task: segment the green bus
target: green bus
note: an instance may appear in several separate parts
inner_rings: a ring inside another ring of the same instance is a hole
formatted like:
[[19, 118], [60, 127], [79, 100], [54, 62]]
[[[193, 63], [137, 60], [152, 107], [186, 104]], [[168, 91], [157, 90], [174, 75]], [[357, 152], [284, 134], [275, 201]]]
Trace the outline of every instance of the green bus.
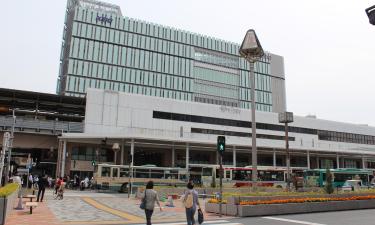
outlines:
[[[347, 180], [354, 180], [352, 179], [358, 180], [356, 179], [361, 180], [364, 185], [369, 185], [370, 181], [373, 176], [373, 171], [371, 170], [362, 169], [348, 168], [345, 168], [341, 169], [330, 169], [333, 179], [333, 183], [334, 187], [339, 187], [343, 186], [344, 182]], [[304, 170], [304, 178], [305, 186], [315, 186], [322, 187], [325, 185], [326, 179], [326, 169], [310, 169], [308, 170]]]

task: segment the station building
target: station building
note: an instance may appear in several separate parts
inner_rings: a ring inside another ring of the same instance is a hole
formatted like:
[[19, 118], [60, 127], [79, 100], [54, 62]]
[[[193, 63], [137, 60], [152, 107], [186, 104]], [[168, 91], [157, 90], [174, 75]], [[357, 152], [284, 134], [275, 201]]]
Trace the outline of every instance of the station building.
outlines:
[[[66, 175], [77, 168], [88, 171], [93, 170], [92, 160], [98, 160], [97, 163], [103, 163], [129, 165], [130, 153], [134, 152], [134, 165], [142, 165], [149, 164], [165, 167], [180, 167], [188, 169], [195, 165], [218, 165], [218, 157], [216, 143], [218, 134], [226, 136], [226, 151], [223, 158], [223, 162], [225, 166], [242, 167], [251, 165], [251, 111], [246, 109], [193, 102], [98, 89], [87, 89], [86, 109], [83, 133], [63, 133], [60, 139], [60, 158], [59, 162]], [[375, 127], [336, 122], [309, 117], [295, 116], [294, 122], [289, 125], [289, 139], [291, 154], [291, 168], [301, 170], [311, 168], [375, 168]], [[256, 114], [258, 162], [259, 166], [286, 167], [285, 136], [285, 125], [278, 122], [278, 113], [257, 111]], [[107, 155], [98, 154], [104, 147], [111, 154], [109, 159]], [[111, 149], [116, 142], [120, 145], [120, 149]]]

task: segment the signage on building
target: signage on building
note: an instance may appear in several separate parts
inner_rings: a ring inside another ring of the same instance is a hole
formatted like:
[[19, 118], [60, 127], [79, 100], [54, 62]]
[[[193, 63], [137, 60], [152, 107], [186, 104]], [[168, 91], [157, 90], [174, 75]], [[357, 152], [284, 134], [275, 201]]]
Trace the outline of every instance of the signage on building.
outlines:
[[96, 18], [96, 23], [99, 21], [103, 24], [109, 23], [111, 25], [113, 19], [111, 18], [113, 17], [107, 17], [106, 15], [102, 16], [99, 16], [99, 14]]
[[220, 108], [221, 111], [223, 112], [227, 112], [235, 114], [240, 114], [241, 110], [240, 112], [240, 109], [232, 107], [230, 107], [222, 105]]

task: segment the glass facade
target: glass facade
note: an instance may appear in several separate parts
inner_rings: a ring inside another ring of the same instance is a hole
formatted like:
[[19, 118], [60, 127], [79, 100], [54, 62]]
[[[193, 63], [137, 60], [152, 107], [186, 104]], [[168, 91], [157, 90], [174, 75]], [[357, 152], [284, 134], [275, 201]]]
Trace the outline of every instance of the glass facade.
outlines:
[[[95, 88], [183, 100], [245, 108], [250, 108], [250, 89], [249, 64], [238, 55], [239, 45], [214, 38], [130, 18], [122, 16], [118, 9], [110, 10], [103, 10], [99, 7], [87, 6], [84, 0], [68, 0], [61, 55], [60, 71], [57, 88], [58, 94], [73, 96], [84, 96], [87, 88]], [[262, 60], [255, 65], [256, 77], [256, 104], [257, 110], [272, 111], [272, 98], [270, 64], [270, 58], [267, 54]]]

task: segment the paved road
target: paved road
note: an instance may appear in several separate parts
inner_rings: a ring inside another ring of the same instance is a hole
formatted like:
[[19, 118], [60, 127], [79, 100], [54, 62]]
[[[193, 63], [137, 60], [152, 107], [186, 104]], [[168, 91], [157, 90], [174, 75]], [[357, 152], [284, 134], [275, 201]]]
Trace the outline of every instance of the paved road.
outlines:
[[235, 219], [230, 222], [237, 222], [246, 225], [296, 225], [300, 224], [307, 225], [375, 225], [375, 209], [371, 209], [367, 210], [357, 210], [347, 211], [333, 212], [321, 213], [299, 214], [278, 216], [266, 217], [245, 218], [241, 219]]

